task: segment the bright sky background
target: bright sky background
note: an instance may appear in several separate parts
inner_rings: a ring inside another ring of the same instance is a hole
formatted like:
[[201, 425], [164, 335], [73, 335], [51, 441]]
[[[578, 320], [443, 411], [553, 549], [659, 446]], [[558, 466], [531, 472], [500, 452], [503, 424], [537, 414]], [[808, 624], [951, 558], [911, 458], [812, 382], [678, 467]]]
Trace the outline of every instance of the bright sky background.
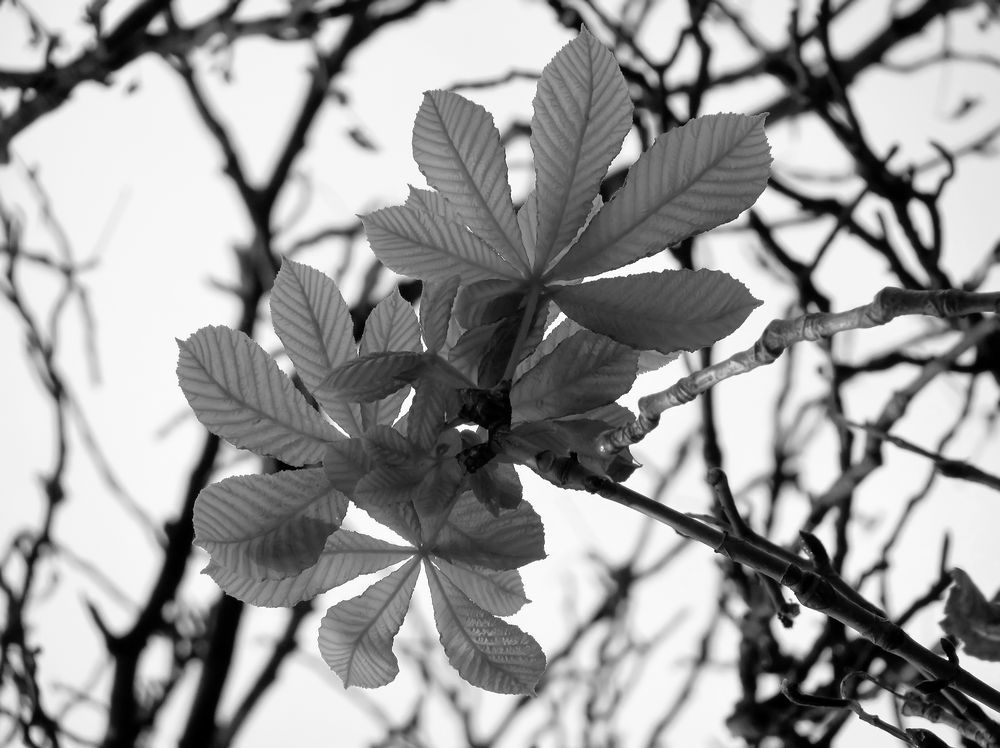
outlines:
[[[214, 142], [207, 137], [176, 74], [148, 56], [116, 76], [109, 87], [83, 84], [65, 105], [13, 140], [13, 164], [0, 168], [0, 195], [26, 212], [25, 246], [50, 248], [24, 175], [24, 164], [35, 165], [78, 259], [99, 257], [99, 265], [85, 277], [94, 307], [101, 380], [91, 384], [77, 317], [64, 326], [61, 361], [121, 485], [158, 522], [172, 519], [202, 433], [175, 382], [176, 343], [204, 325], [234, 323], [236, 304], [207, 281], [235, 278], [232, 248], [250, 233]], [[386, 31], [351, 60], [350, 73], [338, 83], [351, 98], [351, 109], [327, 108], [310, 133], [309, 148], [294, 167], [314, 180], [301, 216], [302, 193], [293, 188], [283, 196], [281, 215], [298, 218], [278, 249], [314, 229], [404, 199], [407, 183], [424, 184], [410, 153], [410, 128], [423, 91], [516, 69], [539, 70], [571, 36], [540, 2], [463, 0], [429, 8], [415, 20]], [[525, 493], [546, 521], [548, 559], [523, 570], [531, 605], [512, 619], [550, 651], [562, 641], [567, 599], [582, 616], [599, 580], [582, 558], [593, 546], [616, 558], [628, 553], [641, 522], [626, 511], [587, 496], [562, 493], [529, 478]], [[875, 144], [901, 143], [900, 164], [929, 158], [929, 136], [953, 145], [990, 127], [1000, 109], [996, 69], [957, 65], [907, 80], [877, 72], [858, 85], [856, 101]], [[232, 64], [233, 85], [203, 74], [211, 103], [227, 122], [254, 179], [265, 174], [297, 108], [311, 54], [309, 46], [241, 41], [234, 55], [198, 60], [203, 65]], [[376, 734], [321, 660], [314, 638], [322, 608], [302, 629], [301, 645], [242, 737], [243, 746], [351, 744]], [[990, 595], [1000, 584], [996, 552], [996, 496], [971, 484], [945, 480], [908, 530], [891, 590], [898, 610], [923, 591], [935, 572], [942, 530], [952, 531], [952, 556]], [[6, 487], [0, 539], [39, 516], [38, 474], [49, 466], [52, 447], [49, 406], [22, 357], [21, 331], [6, 306], [0, 317], [0, 340], [10, 352], [2, 381], [0, 451]], [[159, 565], [148, 532], [122, 511], [78, 448], [68, 476], [71, 494], [59, 518], [56, 536], [141, 601]], [[99, 643], [82, 601], [95, 600], [113, 628], [128, 624], [132, 612], [67, 566], [51, 582], [62, 586], [34, 611], [44, 673], [77, 686], [93, 675]], [[715, 588], [714, 558], [704, 548], [692, 549], [649, 587], [633, 614], [655, 631], [677, 610], [686, 611], [682, 624], [651, 661], [660, 701], [671, 698], [684, 663], [715, 605], [701, 591]], [[728, 468], [737, 490], [767, 468], [775, 372], [758, 372], [720, 386], [717, 396]], [[961, 280], [1000, 235], [995, 199], [996, 161], [966, 161], [945, 199], [947, 267]], [[763, 303], [743, 328], [718, 346], [720, 355], [749, 346], [770, 319], [783, 315], [788, 298], [759, 267], [753, 241], [745, 234], [720, 233], [707, 240], [697, 259], [739, 277]], [[868, 481], [860, 493], [858, 569], [869, 563], [864, 546], [890, 529], [901, 505], [926, 474], [924, 461], [888, 447], [889, 468]], [[722, 722], [735, 696], [735, 674], [713, 668], [699, 686], [700, 708], [687, 711], [670, 736], [679, 745], [733, 744]], [[879, 265], [841, 240], [820, 279], [841, 309], [868, 302], [886, 282]], [[899, 428], [928, 448], [961, 399], [956, 382], [942, 380], [921, 396]], [[783, 123], [768, 130], [777, 170], [824, 161], [816, 155], [830, 143], [813, 129]], [[520, 80], [492, 90], [464, 92], [492, 111], [500, 128], [529, 116], [534, 83]], [[254, 672], [285, 612], [249, 611], [233, 683]], [[693, 428], [696, 405], [672, 411], [655, 434], [635, 450], [641, 462], [656, 467]], [[25, 33], [9, 4], [0, 6], [0, 68], [30, 66], [38, 54], [21, 46]], [[977, 419], [950, 451], [996, 473], [998, 441]], [[889, 392], [914, 376], [908, 371], [880, 380], [869, 394], [850, 388], [854, 421], [875, 418]], [[891, 329], [847, 336], [840, 351], [872, 352], [920, 328], [915, 322], [897, 322]], [[708, 101], [704, 111], [755, 111], [776, 92], [763, 84]], [[705, 512], [708, 493], [696, 471], [689, 470], [670, 498], [679, 509]], [[397, 683], [364, 696], [387, 709], [412, 698], [414, 680], [405, 659]], [[788, 3], [752, 4], [754, 25], [777, 41]], [[642, 378], [625, 405], [684, 376], [683, 361]], [[50, 0], [33, 5], [51, 27], [66, 28], [80, 5]], [[670, 48], [680, 4], [668, 1], [647, 34]], [[529, 178], [527, 147], [520, 143], [509, 155], [515, 199], [525, 195]], [[342, 261], [341, 245], [327, 244], [295, 257], [331, 273]], [[821, 492], [836, 473], [826, 456], [802, 465], [808, 486]], [[947, 118], [966, 93], [987, 92], [992, 97], [959, 123]], [[183, 588], [186, 600], [211, 600], [217, 588], [200, 575]], [[917, 620], [910, 632], [929, 645], [936, 636], [937, 609]], [[84, 734], [99, 734], [104, 715], [82, 706], [75, 723]], [[35, 272], [30, 285], [40, 311], [55, 288], [49, 278]], [[842, 34], [838, 47], [852, 50], [872, 23], [857, 12], [854, 35]], [[346, 134], [360, 126], [380, 150], [361, 151]], [[996, 406], [996, 387], [982, 387], [976, 406], [983, 413]], [[359, 292], [358, 272], [352, 272], [341, 288], [350, 303]], [[179, 720], [193, 683], [190, 679], [170, 707]], [[661, 550], [676, 542], [670, 530], [657, 528], [653, 545]], [[255, 464], [230, 452], [231, 472], [251, 472]], [[938, 25], [912, 53], [933, 49], [943, 31]], [[153, 745], [169, 746], [174, 738], [169, 717]], [[364, 270], [370, 258], [362, 241], [351, 269]], [[969, 35], [973, 18], [950, 31], [956, 44]], [[640, 472], [629, 485], [649, 489], [656, 474]], [[812, 254], [817, 235], [801, 232], [802, 255]], [[328, 597], [355, 595], [372, 580], [367, 578]], [[845, 167], [831, 148], [826, 169], [836, 173]], [[815, 368], [820, 357], [803, 349], [800, 365]], [[411, 613], [401, 637], [421, 634]], [[719, 654], [735, 639], [729, 631], [717, 640]], [[206, 11], [201, 3], [188, 2], [189, 19]], [[630, 162], [639, 150], [631, 136], [625, 147]], [[1000, 289], [995, 269], [983, 290]], [[207, 558], [199, 550], [191, 564], [200, 569]], [[420, 594], [415, 606], [426, 615], [430, 607]], [[798, 625], [808, 629], [816, 621], [805, 614]], [[979, 669], [998, 683], [1000, 670]], [[745, 495], [752, 510], [762, 493]], [[94, 692], [108, 686], [105, 669]], [[128, 3], [110, 3], [110, 17]], [[670, 266], [664, 257], [649, 266]]]

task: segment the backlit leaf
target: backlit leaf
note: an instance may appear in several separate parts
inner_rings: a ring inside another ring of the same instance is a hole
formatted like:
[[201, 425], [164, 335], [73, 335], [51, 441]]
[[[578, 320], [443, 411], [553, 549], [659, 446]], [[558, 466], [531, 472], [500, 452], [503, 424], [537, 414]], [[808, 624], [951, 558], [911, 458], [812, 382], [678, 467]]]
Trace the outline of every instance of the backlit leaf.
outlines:
[[419, 559], [415, 559], [366, 589], [360, 596], [341, 602], [330, 608], [321, 623], [319, 634], [319, 649], [325, 661], [343, 681], [345, 687], [354, 686], [372, 688], [384, 685], [392, 681], [398, 673], [398, 662], [392, 651], [392, 644], [406, 614], [419, 572]]
[[356, 406], [321, 390], [320, 384], [334, 368], [355, 358], [357, 349], [353, 336], [353, 325], [349, 310], [333, 280], [314, 268], [298, 263], [286, 258], [275, 280], [271, 295], [270, 306], [274, 328], [304, 384], [326, 413], [351, 436], [361, 432], [360, 412]]
[[523, 303], [524, 293], [516, 281], [497, 279], [476, 282], [462, 287], [456, 299], [454, 313], [457, 320], [467, 330], [485, 324], [491, 323], [514, 314]]
[[[421, 348], [419, 324], [411, 306], [397, 293], [393, 293], [378, 303], [366, 321], [359, 348], [361, 355], [389, 351], [408, 351], [419, 352]], [[408, 386], [404, 388], [376, 402], [361, 404], [362, 425], [366, 429], [378, 424], [390, 424], [397, 416], [409, 390]]]
[[680, 350], [695, 350], [712, 344], [736, 330], [760, 302], [752, 296], [743, 284], [722, 272], [700, 269], [696, 271], [674, 270], [597, 280], [561, 287], [553, 292], [553, 299], [569, 317], [585, 327], [638, 349], [653, 349], [665, 354]]
[[532, 421], [584, 412], [613, 401], [628, 391], [636, 376], [638, 352], [607, 337], [583, 330], [559, 343], [553, 351], [538, 362], [536, 366], [513, 384], [510, 397], [514, 421]]
[[1000, 592], [989, 602], [965, 571], [956, 568], [951, 571], [953, 582], [945, 607], [945, 617], [941, 622], [942, 629], [960, 640], [966, 653], [971, 656], [990, 661], [1000, 661]]
[[424, 283], [420, 306], [420, 325], [424, 342], [429, 352], [438, 352], [443, 348], [446, 342], [448, 327], [451, 318], [452, 310], [460, 280], [459, 275], [454, 275], [447, 279], [440, 281], [428, 281]]
[[364, 215], [362, 219], [372, 250], [380, 261], [395, 272], [416, 278], [443, 280], [457, 273], [467, 283], [487, 278], [502, 277], [518, 278], [518, 271], [484, 241], [462, 225], [406, 206], [392, 206]]
[[404, 205], [413, 209], [423, 212], [429, 216], [443, 218], [451, 222], [465, 226], [464, 220], [442, 194], [434, 190], [427, 190], [416, 188], [411, 185], [409, 189], [409, 193]]
[[531, 694], [545, 669], [545, 656], [538, 644], [532, 637], [520, 629], [494, 616], [473, 603], [450, 579], [429, 564], [427, 569], [436, 623], [444, 649], [450, 663], [468, 683], [493, 692], [512, 694]]
[[228, 594], [247, 603], [267, 607], [290, 606], [334, 588], [363, 574], [374, 572], [405, 560], [414, 554], [414, 548], [396, 545], [382, 540], [341, 528], [328, 538], [316, 563], [296, 574], [282, 579], [253, 579], [211, 561], [204, 571]]
[[630, 169], [625, 185], [596, 216], [574, 246], [547, 274], [548, 279], [572, 279], [591, 276], [620, 267], [657, 252], [686, 238], [732, 220], [754, 203], [766, 185], [771, 158], [763, 127], [764, 115], [716, 114], [697, 118], [660, 136]]
[[361, 438], [353, 437], [331, 443], [324, 454], [323, 467], [325, 474], [332, 485], [347, 496], [352, 496], [357, 482], [375, 466], [368, 455]]
[[413, 135], [413, 155], [427, 182], [441, 193], [462, 217], [469, 228], [493, 247], [510, 263], [525, 272], [527, 268], [527, 261], [521, 241], [511, 197], [506, 160], [492, 116], [482, 107], [457, 94], [445, 91], [428, 91], [425, 95], [414, 124]]
[[577, 37], [562, 48], [543, 70], [534, 99], [530, 141], [535, 164], [538, 224], [535, 251], [535, 268], [544, 268], [549, 258], [572, 240], [588, 215], [593, 197], [632, 124], [632, 107], [626, 83], [612, 54], [584, 28]]
[[323, 380], [318, 391], [330, 398], [339, 398], [351, 402], [372, 402], [383, 398], [399, 390], [412, 380], [410, 373], [421, 362], [422, 354], [405, 351], [390, 351], [373, 353], [362, 356], [335, 369]]
[[216, 562], [242, 575], [257, 578], [282, 578], [296, 573], [316, 563], [328, 536], [338, 528], [347, 510], [347, 499], [331, 485], [322, 468], [289, 470], [272, 474], [230, 477], [207, 487], [199, 494], [194, 509], [195, 543], [210, 553]]
[[495, 517], [502, 511], [516, 508], [522, 499], [522, 486], [516, 472], [511, 464], [493, 460], [477, 471], [469, 475], [469, 484], [475, 496]]
[[433, 562], [464, 594], [478, 606], [490, 613], [500, 616], [513, 615], [529, 601], [526, 596], [520, 574], [517, 570], [498, 571], [461, 563], [453, 564], [434, 556]]
[[179, 351], [177, 374], [181, 388], [200, 422], [209, 430], [238, 447], [277, 458], [288, 464], [298, 466], [320, 462], [328, 442], [342, 438], [307, 402], [291, 381], [259, 345], [243, 333], [221, 326], [202, 328], [185, 341], [178, 341]]
[[453, 562], [463, 562], [496, 570], [515, 569], [545, 557], [544, 544], [544, 530], [540, 518], [527, 501], [522, 500], [516, 509], [501, 513], [498, 517], [494, 516], [468, 491], [459, 498], [441, 530], [434, 548], [435, 553]]

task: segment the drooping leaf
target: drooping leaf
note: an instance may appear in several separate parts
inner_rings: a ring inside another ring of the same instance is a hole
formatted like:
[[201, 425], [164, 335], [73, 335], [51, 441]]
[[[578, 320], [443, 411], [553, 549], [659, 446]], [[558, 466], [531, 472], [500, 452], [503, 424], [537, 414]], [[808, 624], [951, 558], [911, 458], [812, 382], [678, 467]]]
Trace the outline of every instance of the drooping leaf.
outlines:
[[502, 510], [516, 509], [522, 499], [522, 486], [516, 472], [511, 464], [493, 460], [480, 469], [469, 475], [469, 484], [475, 496], [492, 515], [498, 516]]
[[216, 562], [242, 575], [257, 578], [284, 578], [315, 564], [329, 535], [338, 528], [347, 510], [347, 499], [330, 484], [322, 468], [283, 471], [273, 474], [230, 477], [207, 487], [199, 494], [194, 509], [195, 543], [210, 553]]
[[632, 106], [626, 83], [612, 54], [584, 28], [579, 35], [565, 46], [544, 68], [534, 98], [530, 141], [535, 164], [538, 225], [535, 252], [535, 267], [543, 270], [549, 258], [572, 240], [587, 217], [593, 197], [632, 124]]
[[352, 496], [358, 481], [375, 466], [365, 450], [363, 439], [357, 437], [353, 437], [329, 444], [323, 458], [323, 468], [328, 480], [338, 490], [348, 496]]
[[500, 616], [506, 616], [514, 614], [528, 602], [520, 574], [517, 570], [498, 571], [461, 563], [453, 564], [435, 556], [432, 563], [474, 603], [488, 612]]
[[355, 358], [356, 346], [353, 336], [353, 325], [348, 308], [333, 280], [314, 268], [298, 263], [286, 258], [275, 280], [271, 295], [270, 306], [274, 328], [288, 355], [307, 388], [327, 414], [351, 436], [361, 432], [360, 413], [357, 407], [322, 390], [320, 385], [333, 369]]
[[493, 247], [510, 263], [522, 271], [527, 271], [527, 260], [521, 242], [512, 201], [505, 157], [492, 116], [482, 107], [457, 94], [445, 91], [428, 91], [425, 95], [414, 124], [413, 135], [413, 155], [428, 183], [440, 192], [463, 218], [469, 228]]
[[438, 352], [443, 348], [446, 342], [448, 328], [456, 295], [459, 285], [460, 279], [459, 275], [454, 275], [445, 280], [425, 282], [421, 299], [420, 312], [420, 325], [424, 342], [429, 352]]
[[465, 283], [496, 277], [517, 278], [520, 274], [508, 261], [483, 240], [461, 225], [407, 206], [392, 206], [364, 215], [362, 219], [372, 249], [378, 259], [392, 270], [400, 274], [427, 280], [444, 280], [457, 273]]
[[515, 569], [545, 557], [544, 544], [544, 530], [540, 518], [527, 501], [522, 500], [515, 510], [503, 512], [496, 518], [480, 504], [471, 493], [467, 492], [459, 498], [439, 534], [433, 552], [453, 562], [459, 561], [496, 570]]
[[397, 545], [362, 534], [340, 529], [329, 537], [316, 563], [298, 573], [283, 579], [254, 579], [211, 561], [204, 571], [228, 594], [247, 603], [267, 607], [290, 606], [334, 588], [363, 574], [374, 572], [409, 558], [416, 552], [414, 548]]
[[680, 350], [695, 350], [712, 344], [736, 330], [759, 303], [742, 284], [723, 272], [700, 269], [696, 271], [674, 270], [595, 280], [576, 285], [563, 286], [553, 291], [554, 300], [569, 317], [585, 327], [638, 349], [653, 349], [665, 354]]
[[413, 560], [371, 586], [359, 596], [339, 603], [329, 609], [321, 623], [319, 634], [319, 648], [324, 659], [343, 681], [345, 687], [356, 686], [372, 688], [384, 685], [392, 681], [398, 673], [398, 662], [392, 651], [392, 644], [406, 614], [419, 572], [419, 558]]
[[200, 422], [209, 430], [238, 447], [277, 458], [288, 464], [298, 466], [321, 462], [327, 443], [343, 437], [312, 409], [290, 380], [260, 346], [246, 335], [223, 326], [204, 327], [185, 341], [178, 341], [179, 351], [177, 374], [181, 388]]
[[423, 354], [406, 351], [389, 351], [372, 353], [361, 356], [335, 369], [323, 380], [318, 390], [328, 398], [339, 398], [346, 402], [363, 402], [368, 403], [382, 399], [406, 386], [413, 378], [411, 374], [421, 361]]
[[[367, 319], [360, 343], [359, 351], [361, 355], [389, 351], [408, 351], [419, 352], [421, 348], [419, 324], [411, 306], [397, 293], [393, 293], [378, 303]], [[378, 401], [361, 405], [362, 426], [366, 429], [378, 424], [390, 424], [397, 416], [409, 390], [408, 386]]]
[[580, 331], [560, 343], [532, 369], [514, 383], [510, 394], [514, 421], [532, 421], [584, 412], [613, 401], [628, 391], [636, 376], [638, 355], [636, 351], [609, 338], [586, 331]]
[[1000, 591], [989, 602], [972, 580], [963, 570], [956, 568], [951, 571], [953, 583], [945, 607], [945, 616], [940, 625], [945, 632], [956, 637], [962, 642], [964, 650], [968, 655], [990, 661], [1000, 661]]
[[491, 323], [514, 314], [523, 303], [524, 293], [516, 281], [493, 279], [476, 282], [463, 287], [457, 296], [454, 311], [455, 317], [466, 330], [485, 324]]
[[512, 694], [531, 694], [545, 669], [545, 656], [538, 644], [532, 637], [520, 629], [492, 615], [475, 604], [447, 577], [430, 564], [426, 564], [436, 623], [444, 649], [450, 663], [468, 683], [493, 692]]
[[771, 158], [763, 127], [764, 115], [716, 114], [697, 118], [660, 136], [630, 169], [625, 185], [596, 216], [577, 242], [547, 274], [549, 280], [572, 279], [591, 276], [620, 267], [657, 252], [686, 238], [732, 220], [754, 203], [766, 185]]

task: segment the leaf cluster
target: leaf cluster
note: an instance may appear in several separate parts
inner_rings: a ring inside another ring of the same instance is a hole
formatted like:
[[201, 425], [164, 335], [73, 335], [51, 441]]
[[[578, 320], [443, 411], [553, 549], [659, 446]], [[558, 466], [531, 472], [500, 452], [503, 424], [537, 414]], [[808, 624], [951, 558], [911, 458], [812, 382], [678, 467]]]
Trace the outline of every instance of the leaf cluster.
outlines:
[[[376, 211], [362, 218], [373, 250], [386, 267], [425, 282], [418, 315], [395, 293], [376, 306], [357, 345], [347, 307], [334, 281], [312, 268], [285, 259], [272, 289], [271, 310], [275, 330], [318, 412], [253, 339], [224, 327], [206, 327], [179, 344], [178, 380], [194, 412], [208, 429], [237, 445], [296, 467], [273, 474], [231, 477], [204, 489], [195, 506], [196, 541], [213, 557], [206, 571], [228, 594], [257, 605], [292, 605], [365, 574], [396, 567], [360, 595], [331, 606], [320, 627], [320, 651], [345, 684], [375, 687], [392, 681], [399, 669], [392, 647], [422, 568], [427, 576], [441, 643], [451, 663], [469, 683], [500, 693], [530, 693], [543, 673], [546, 658], [532, 637], [504, 620], [527, 601], [518, 568], [544, 557], [544, 532], [538, 516], [526, 501], [505, 444], [569, 456], [613, 481], [625, 480], [637, 466], [627, 451], [607, 456], [593, 447], [598, 434], [632, 419], [615, 401], [630, 389], [638, 373], [663, 364], [679, 351], [705, 347], [735, 330], [758, 303], [742, 284], [722, 272], [682, 270], [583, 280], [619, 268], [735, 217], [752, 204], [765, 186], [770, 159], [761, 116], [722, 114], [699, 118], [660, 137], [634, 165], [622, 190], [605, 206], [597, 195], [602, 180], [631, 126], [632, 108], [625, 82], [611, 54], [585, 30], [545, 67], [535, 96], [531, 140], [535, 163], [535, 189], [519, 209], [514, 208], [499, 135], [487, 110], [451, 92], [427, 92], [414, 124], [413, 153], [432, 190], [412, 188], [405, 204]], [[405, 544], [394, 544], [340, 527], [351, 503], [400, 536]]]

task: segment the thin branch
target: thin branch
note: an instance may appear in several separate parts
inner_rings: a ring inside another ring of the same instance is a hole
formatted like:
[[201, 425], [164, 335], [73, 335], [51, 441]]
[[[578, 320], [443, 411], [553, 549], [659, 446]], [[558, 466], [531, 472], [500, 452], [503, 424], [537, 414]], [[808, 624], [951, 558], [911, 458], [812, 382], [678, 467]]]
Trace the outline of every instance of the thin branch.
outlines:
[[[985, 312], [1000, 313], [1000, 293], [977, 293], [954, 290], [918, 291], [888, 287], [879, 292], [872, 303], [843, 312], [805, 314], [789, 320], [773, 320], [752, 347], [683, 378], [666, 390], [643, 397], [639, 402], [639, 413], [633, 422], [601, 434], [596, 445], [605, 454], [613, 453], [641, 440], [656, 426], [662, 413], [670, 408], [687, 403], [724, 380], [774, 362], [789, 346], [802, 341], [817, 341], [847, 330], [865, 329], [883, 325], [902, 315], [928, 315], [943, 318], [963, 316]], [[988, 334], [997, 325], [994, 318], [982, 334]]]

